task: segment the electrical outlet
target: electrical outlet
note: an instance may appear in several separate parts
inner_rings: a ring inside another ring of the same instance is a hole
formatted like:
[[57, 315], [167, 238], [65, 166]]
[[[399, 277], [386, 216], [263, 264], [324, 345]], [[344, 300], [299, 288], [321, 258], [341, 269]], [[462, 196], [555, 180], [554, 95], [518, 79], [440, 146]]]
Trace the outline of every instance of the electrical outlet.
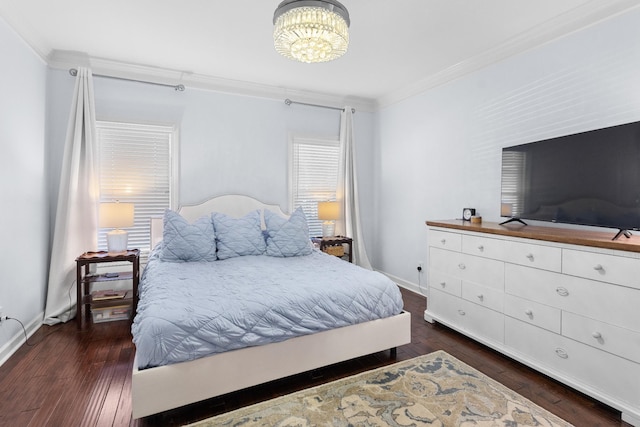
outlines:
[[423, 267], [423, 263], [422, 262], [418, 262], [417, 265], [417, 270], [418, 272], [422, 272]]

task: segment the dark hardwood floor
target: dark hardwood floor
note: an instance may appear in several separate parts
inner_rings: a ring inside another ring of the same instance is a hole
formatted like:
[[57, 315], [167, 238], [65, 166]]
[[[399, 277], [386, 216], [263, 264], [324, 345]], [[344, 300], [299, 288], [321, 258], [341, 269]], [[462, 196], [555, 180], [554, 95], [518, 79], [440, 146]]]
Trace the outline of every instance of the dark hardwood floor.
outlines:
[[[92, 325], [78, 332], [75, 322], [50, 327], [44, 326], [28, 340], [31, 346], [23, 345], [0, 369], [0, 426], [174, 426], [196, 421], [223, 412], [394, 362], [387, 351], [292, 377], [138, 420], [131, 420], [130, 380], [134, 353], [128, 322], [121, 321]], [[430, 325], [422, 319], [426, 301], [423, 296], [403, 290], [406, 309], [412, 313], [412, 344], [398, 348], [397, 360], [405, 360], [440, 349], [445, 351], [577, 426], [630, 426], [620, 420], [620, 413], [564, 386], [453, 331], [438, 324]]]

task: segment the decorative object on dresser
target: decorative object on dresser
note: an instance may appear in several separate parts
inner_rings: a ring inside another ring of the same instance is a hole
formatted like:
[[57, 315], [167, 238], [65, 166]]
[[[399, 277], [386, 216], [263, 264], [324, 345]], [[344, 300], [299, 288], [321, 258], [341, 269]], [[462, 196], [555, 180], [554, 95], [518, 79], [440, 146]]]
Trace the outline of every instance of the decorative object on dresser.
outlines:
[[123, 203], [116, 202], [112, 203], [100, 203], [99, 216], [99, 228], [115, 228], [107, 233], [107, 244], [109, 253], [118, 253], [127, 251], [128, 235], [127, 231], [120, 229], [124, 227], [130, 227], [134, 225], [134, 205], [131, 203]]
[[329, 426], [413, 426], [420, 425], [455, 426], [468, 425], [572, 427], [570, 424], [443, 351], [436, 352], [341, 379], [226, 413], [189, 425], [189, 427], [206, 427], [240, 425], [248, 427], [286, 425]]
[[[124, 252], [116, 254], [103, 251], [97, 252], [87, 252], [76, 258], [76, 281], [77, 285], [76, 320], [79, 328], [82, 328], [82, 309], [87, 307], [85, 315], [88, 319], [90, 310], [95, 321], [101, 321], [118, 320], [130, 318], [136, 312], [139, 278], [139, 263], [140, 251], [136, 249], [131, 249]], [[116, 262], [131, 262], [131, 270], [114, 273], [90, 274], [90, 268], [91, 264], [112, 263]], [[132, 287], [130, 291], [116, 290], [92, 290], [92, 284], [112, 282], [117, 280], [132, 280]]]
[[428, 221], [429, 271], [427, 306], [424, 316], [427, 321], [438, 321], [472, 338], [621, 411], [623, 421], [640, 427], [640, 314], [635, 302], [640, 300], [640, 235], [613, 242], [607, 232], [532, 226], [502, 226], [496, 223], [471, 224], [463, 221]]
[[[353, 239], [343, 236], [336, 236], [332, 237], [313, 237], [311, 240], [314, 245], [317, 245], [320, 250], [326, 253], [345, 259], [352, 263], [352, 253]], [[345, 253], [345, 246], [347, 246], [347, 249]]]
[[473, 208], [463, 208], [462, 215], [462, 219], [465, 221], [471, 221], [471, 218], [476, 214], [476, 210]]
[[335, 236], [335, 221], [340, 218], [340, 206], [339, 202], [333, 201], [327, 201], [323, 202], [318, 202], [317, 210], [318, 212], [318, 219], [323, 220], [322, 229], [323, 233], [323, 237], [330, 237]]
[[[290, 217], [276, 205], [269, 205], [247, 196], [226, 194], [192, 206], [184, 206], [177, 212], [185, 221], [177, 232], [186, 238], [173, 241], [173, 255], [181, 261], [167, 262], [163, 260], [169, 240], [163, 229], [163, 219], [155, 218], [151, 221], [152, 242], [158, 242], [150, 255], [140, 287], [141, 301], [132, 328], [136, 350], [131, 383], [133, 418], [139, 418], [263, 383], [380, 351], [390, 350], [391, 357], [395, 356], [395, 347], [411, 342], [411, 315], [402, 309], [402, 297], [397, 285], [379, 273], [338, 261], [312, 250], [303, 211], [294, 212]], [[182, 259], [180, 247], [190, 252], [194, 242], [209, 242], [218, 248], [215, 261], [191, 262]], [[376, 291], [385, 302], [380, 303], [377, 297], [366, 298], [357, 313], [344, 310], [348, 303], [337, 304], [334, 296], [361, 299], [366, 287], [366, 292]], [[174, 347], [163, 345], [165, 339], [176, 341], [176, 333], [193, 333]], [[179, 327], [194, 317], [201, 319], [199, 329]], [[261, 333], [236, 334], [237, 330], [248, 327]], [[288, 324], [299, 319], [305, 323], [293, 327]], [[184, 292], [185, 277], [189, 283], [189, 293]], [[348, 275], [351, 279], [347, 287], [344, 280]], [[261, 310], [269, 310], [269, 315], [260, 314]], [[213, 231], [205, 224], [213, 222]], [[220, 257], [221, 246], [227, 251]], [[219, 331], [233, 331], [230, 336]], [[311, 306], [318, 308], [309, 312]]]

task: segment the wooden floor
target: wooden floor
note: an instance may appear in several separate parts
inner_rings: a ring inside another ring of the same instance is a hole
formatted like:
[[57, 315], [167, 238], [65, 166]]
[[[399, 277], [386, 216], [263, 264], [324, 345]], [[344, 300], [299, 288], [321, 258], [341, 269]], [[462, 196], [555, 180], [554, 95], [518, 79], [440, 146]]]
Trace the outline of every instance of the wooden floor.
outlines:
[[[75, 322], [51, 327], [43, 326], [29, 341], [31, 346], [23, 345], [0, 369], [0, 425], [13, 427], [32, 426], [174, 426], [196, 421], [229, 410], [391, 363], [388, 352], [383, 352], [210, 400], [139, 420], [132, 420], [130, 391], [131, 371], [134, 354], [128, 323], [122, 321], [92, 325], [81, 332], [77, 330]], [[426, 323], [422, 318], [425, 307], [425, 297], [403, 290], [406, 309], [412, 313], [412, 343], [398, 349], [397, 360], [405, 360], [440, 349], [445, 351], [577, 426], [630, 426], [621, 421], [619, 413], [475, 342], [445, 327]]]

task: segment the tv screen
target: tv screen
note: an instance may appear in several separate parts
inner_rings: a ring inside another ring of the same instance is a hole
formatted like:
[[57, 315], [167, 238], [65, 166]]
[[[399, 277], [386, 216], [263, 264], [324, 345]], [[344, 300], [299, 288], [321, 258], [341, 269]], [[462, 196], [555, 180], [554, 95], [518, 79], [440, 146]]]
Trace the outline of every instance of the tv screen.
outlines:
[[616, 228], [623, 230], [640, 230], [640, 122], [626, 124], [515, 146], [502, 148], [502, 161], [501, 217]]

